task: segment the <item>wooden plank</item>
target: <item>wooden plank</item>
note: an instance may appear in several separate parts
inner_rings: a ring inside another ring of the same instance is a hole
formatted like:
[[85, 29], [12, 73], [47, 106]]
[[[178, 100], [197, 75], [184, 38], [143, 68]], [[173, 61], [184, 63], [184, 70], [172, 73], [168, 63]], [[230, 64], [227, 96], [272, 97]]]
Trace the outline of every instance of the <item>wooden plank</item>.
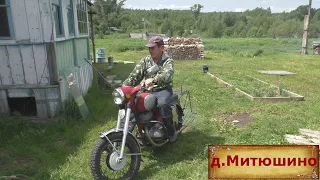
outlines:
[[288, 97], [255, 97], [252, 99], [257, 100], [270, 101], [274, 102], [287, 101], [292, 101], [292, 98]]
[[[219, 78], [209, 73], [208, 73], [209, 75], [216, 79], [218, 83], [222, 83], [227, 87], [229, 88], [234, 86], [232, 85], [231, 84], [226, 82]], [[243, 91], [238, 88], [235, 88], [236, 92], [242, 94], [240, 95], [244, 95], [246, 96], [251, 100], [255, 99], [254, 98], [254, 97], [247, 93]]]
[[232, 85], [228, 83], [217, 77], [210, 73], [206, 73], [208, 74], [212, 77], [216, 79], [217, 82], [221, 84], [221, 83], [225, 85], [227, 86], [225, 87], [232, 87]]
[[37, 114], [38, 117], [41, 118], [46, 118], [48, 117], [47, 106], [47, 102], [45, 93], [45, 89], [34, 89], [36, 102]]
[[0, 113], [10, 113], [10, 110], [7, 99], [6, 92], [5, 90], [0, 90]]
[[9, 60], [12, 74], [13, 83], [16, 84], [25, 84], [24, 70], [23, 67], [20, 48], [19, 46], [7, 46], [9, 56]]
[[309, 15], [305, 15], [304, 18], [304, 30], [302, 42], [302, 47], [301, 54], [303, 55], [308, 54], [307, 45], [308, 47], [308, 35], [309, 19]]
[[8, 97], [13, 98], [29, 97], [34, 97], [34, 93], [32, 89], [10, 89], [6, 90], [8, 91]]
[[313, 141], [312, 142], [317, 144], [320, 145], [320, 139], [317, 139], [313, 138], [309, 140]]
[[45, 45], [33, 45], [34, 54], [35, 62], [36, 66], [37, 80], [39, 84], [48, 84], [49, 82], [49, 75], [48, 64], [47, 60], [46, 53]]
[[51, 6], [49, 0], [39, 0], [39, 6], [41, 22], [42, 35], [44, 40], [44, 42], [50, 42], [52, 38], [53, 41], [53, 23], [51, 17]]
[[87, 86], [88, 83], [86, 69], [86, 65], [83, 65], [80, 69], [79, 73], [80, 75], [80, 82], [81, 86], [79, 87], [81, 87], [81, 91], [83, 95], [86, 93], [87, 88], [88, 84]]
[[320, 132], [318, 131], [314, 131], [306, 129], [299, 129], [300, 134], [316, 138], [320, 140]]
[[92, 74], [92, 67], [88, 64], [86, 64], [86, 72], [87, 74], [86, 75], [88, 84], [87, 85], [87, 86], [86, 95], [89, 89], [92, 85], [92, 77], [93, 79]]
[[86, 119], [89, 115], [90, 113], [82, 95], [77, 85], [74, 81], [75, 81], [75, 79], [74, 75], [71, 75], [67, 77], [67, 81], [69, 85], [70, 84], [69, 88], [70, 92], [76, 103], [83, 118], [84, 119]]
[[289, 71], [275, 70], [264, 71], [262, 70], [257, 70], [259, 73], [271, 75], [278, 75], [283, 76], [290, 75], [294, 75], [297, 73], [287, 72]]
[[33, 84], [24, 84], [20, 85], [0, 85], [0, 90], [13, 89], [25, 89], [40, 88], [38, 89], [53, 88], [58, 87], [58, 85], [43, 85], [39, 84], [41, 85]]
[[58, 89], [54, 88], [49, 88], [47, 89], [46, 90], [46, 95], [47, 103], [49, 110], [49, 118], [54, 117], [54, 115], [58, 112], [60, 105], [60, 98]]
[[10, 66], [8, 54], [6, 46], [0, 46], [0, 76], [1, 81], [0, 81], [2, 85], [9, 85], [13, 84], [13, 82], [11, 72], [11, 68]]
[[27, 84], [37, 84], [38, 82], [36, 68], [33, 51], [33, 46], [31, 45], [22, 45], [20, 46], [21, 50], [22, 58], [24, 71], [25, 75], [25, 79]]
[[82, 94], [83, 96], [84, 94], [85, 87], [84, 89], [85, 84], [84, 79], [85, 81], [84, 73], [83, 75], [84, 70], [84, 66], [83, 66], [79, 68], [78, 73], [79, 77], [78, 75], [78, 79], [77, 83], [79, 84], [79, 88]]
[[236, 91], [248, 97], [249, 99], [254, 100], [254, 97], [243, 91], [237, 88], [235, 88]]
[[60, 86], [61, 98], [61, 102], [63, 102], [68, 99], [69, 91], [68, 85], [66, 79], [64, 78], [65, 79], [61, 79], [59, 82]]
[[41, 27], [41, 23], [39, 7], [39, 1], [37, 0], [28, 0], [26, 4], [26, 11], [28, 23], [28, 28], [30, 36], [30, 41], [33, 42], [41, 42], [43, 41], [42, 34], [43, 32]]
[[285, 136], [284, 136], [286, 140], [290, 143], [299, 144], [313, 145], [317, 145], [318, 144], [314, 143], [311, 141], [301, 136], [298, 136], [286, 134]]
[[85, 64], [83, 68], [84, 70], [84, 75], [83, 79], [84, 78], [83, 80], [85, 85], [84, 87], [85, 91], [84, 89], [84, 94], [87, 94], [88, 90], [90, 86], [90, 78], [89, 65]]
[[[304, 99], [304, 97], [286, 90], [283, 91], [285, 92], [292, 95], [291, 97], [254, 97], [251, 95], [243, 91], [238, 88], [235, 88], [236, 92], [243, 95], [247, 96], [250, 100], [255, 100], [270, 101], [274, 102], [287, 101], [297, 100], [298, 101], [303, 101]], [[209, 73], [206, 74], [208, 74], [214, 78], [216, 79], [217, 83], [224, 84], [224, 85], [229, 88], [234, 86], [230, 84]], [[262, 83], [270, 85], [274, 87], [278, 87], [277, 86], [267, 83], [263, 81], [247, 75], [247, 77], [249, 77], [258, 81]]]
[[57, 67], [56, 53], [56, 48], [55, 43], [47, 43], [45, 48], [48, 62], [48, 64], [49, 80], [50, 84], [54, 84], [59, 82], [58, 70]]
[[82, 91], [80, 81], [81, 81], [80, 78], [80, 74], [79, 69], [76, 69], [73, 74], [74, 74], [75, 84], [76, 82], [77, 87], [79, 90], [82, 95]]
[[305, 97], [300, 95], [287, 90], [283, 89], [284, 92], [293, 96], [300, 97]]
[[15, 12], [11, 14], [12, 16], [13, 24], [15, 31], [15, 40], [18, 42], [30, 42], [30, 38], [28, 29], [28, 23], [26, 11], [26, 4], [25, 0], [21, 0], [17, 1], [10, 1], [11, 6], [12, 8], [12, 12]]

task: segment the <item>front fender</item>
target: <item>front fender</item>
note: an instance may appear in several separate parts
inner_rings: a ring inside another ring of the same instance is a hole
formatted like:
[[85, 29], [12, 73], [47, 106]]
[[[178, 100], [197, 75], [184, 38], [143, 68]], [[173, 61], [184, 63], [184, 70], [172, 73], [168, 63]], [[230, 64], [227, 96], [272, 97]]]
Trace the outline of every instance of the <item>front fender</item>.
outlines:
[[[100, 138], [107, 138], [108, 135], [112, 133], [116, 133], [116, 131], [117, 133], [116, 128], [112, 129], [108, 131], [104, 132], [101, 133]], [[136, 138], [132, 133], [128, 131], [128, 134], [126, 135], [132, 136], [135, 141], [138, 145], [140, 151], [141, 153], [141, 148], [139, 143], [138, 142]], [[119, 129], [118, 133], [119, 132], [123, 132], [123, 129]]]

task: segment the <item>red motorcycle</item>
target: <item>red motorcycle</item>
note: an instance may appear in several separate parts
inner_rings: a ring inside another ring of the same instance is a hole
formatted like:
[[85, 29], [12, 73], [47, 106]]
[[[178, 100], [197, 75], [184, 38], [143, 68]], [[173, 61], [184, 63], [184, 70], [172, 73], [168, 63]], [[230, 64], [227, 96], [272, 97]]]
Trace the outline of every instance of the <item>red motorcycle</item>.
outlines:
[[[119, 108], [117, 124], [116, 128], [110, 130], [101, 134], [101, 138], [92, 151], [90, 164], [91, 172], [95, 180], [116, 179], [133, 179], [136, 175], [140, 168], [141, 154], [142, 156], [140, 145], [160, 147], [169, 142], [167, 130], [165, 126], [158, 107], [157, 106], [157, 98], [144, 85], [139, 85], [135, 87], [125, 86], [117, 88], [113, 91], [114, 102], [118, 105]], [[171, 104], [173, 116], [173, 123], [179, 136], [184, 128], [183, 122], [184, 110], [180, 104], [180, 99], [178, 94], [175, 91], [171, 99]], [[155, 73], [159, 70], [156, 65], [148, 69], [148, 73], [151, 74]]]

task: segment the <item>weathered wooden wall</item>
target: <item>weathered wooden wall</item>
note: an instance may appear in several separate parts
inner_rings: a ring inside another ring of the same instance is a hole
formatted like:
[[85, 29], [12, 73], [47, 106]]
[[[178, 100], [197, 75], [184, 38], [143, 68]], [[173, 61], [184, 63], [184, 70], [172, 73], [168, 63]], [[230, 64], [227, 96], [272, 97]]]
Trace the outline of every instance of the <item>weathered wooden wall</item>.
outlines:
[[86, 62], [84, 58], [89, 59], [88, 38], [81, 38], [79, 39], [69, 40], [69, 42], [64, 41], [57, 45], [57, 54], [64, 49], [70, 49], [75, 53], [74, 56], [68, 56], [57, 58], [58, 68], [60, 80], [60, 88], [62, 101], [67, 100], [69, 91], [67, 82], [65, 77], [73, 73], [75, 77], [78, 86], [82, 93], [86, 94], [88, 90], [92, 83], [93, 77], [93, 71], [91, 66]]
[[52, 29], [51, 6], [49, 0], [14, 0], [10, 1], [11, 13], [13, 23], [14, 31], [15, 36], [14, 37], [15, 43], [33, 43], [50, 42], [52, 33]]
[[83, 35], [79, 36], [77, 23], [76, 6], [76, 1], [73, 1], [74, 13], [75, 36], [69, 36], [66, 5], [66, 1], [62, 0], [62, 12], [64, 28], [64, 37], [56, 39], [53, 23], [50, 0], [11, 0], [10, 3], [13, 30], [14, 34], [11, 40], [0, 40], [0, 113], [8, 113], [10, 110], [8, 106], [8, 98], [21, 97], [35, 97], [38, 117], [43, 118], [52, 117], [62, 101], [68, 98], [69, 89], [64, 76], [69, 72], [74, 73], [77, 80], [78, 86], [85, 95], [92, 83], [93, 76], [92, 68], [83, 58], [89, 59], [88, 39], [88, 35]]
[[89, 57], [89, 52], [90, 52], [88, 48], [89, 40], [88, 38], [78, 38], [80, 39], [75, 39], [76, 56], [76, 65], [78, 65], [87, 64], [87, 63], [84, 58], [88, 59], [89, 61], [90, 55]]
[[47, 59], [47, 50], [45, 45], [39, 44], [35, 44], [33, 45], [10, 45], [0, 46], [0, 85], [11, 85], [34, 84], [49, 84], [49, 73]]
[[73, 40], [65, 40], [67, 41], [62, 41], [56, 42], [56, 59], [58, 71], [58, 75], [60, 76], [64, 76], [64, 72], [72, 69], [75, 65], [75, 57], [74, 53]]
[[[88, 64], [83, 64], [83, 66], [75, 68], [73, 72], [72, 72], [74, 76], [78, 87], [83, 95], [87, 94], [87, 93], [89, 89], [92, 84], [93, 78], [93, 72], [92, 67]], [[69, 86], [67, 81], [66, 78], [64, 78], [60, 80], [60, 86], [61, 98], [62, 102], [66, 100], [70, 97], [69, 94]]]
[[0, 89], [0, 113], [9, 113], [10, 109], [8, 105], [8, 98], [17, 98], [34, 97], [36, 101], [36, 106], [37, 116], [40, 118], [50, 118], [54, 116], [57, 112], [57, 108], [61, 107], [60, 90], [58, 85], [54, 85], [49, 87], [43, 88], [22, 88]]

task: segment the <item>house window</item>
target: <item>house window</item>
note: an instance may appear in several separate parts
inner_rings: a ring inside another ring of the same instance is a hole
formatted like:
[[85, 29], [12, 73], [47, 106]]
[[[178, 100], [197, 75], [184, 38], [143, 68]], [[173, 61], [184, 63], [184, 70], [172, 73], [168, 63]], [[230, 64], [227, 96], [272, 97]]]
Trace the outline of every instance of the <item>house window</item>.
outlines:
[[0, 0], [0, 38], [8, 38], [12, 37], [12, 29], [10, 27], [10, 6], [8, 0]]
[[61, 1], [59, 0], [52, 0], [52, 6], [54, 18], [55, 26], [56, 36], [59, 37], [63, 36], [64, 35], [63, 30], [63, 23], [62, 16]]
[[68, 24], [69, 34], [70, 36], [74, 36], [75, 32], [73, 31], [75, 31], [74, 24], [74, 20], [73, 5], [73, 0], [68, 0], [67, 3], [67, 10]]
[[79, 33], [82, 34], [86, 34], [88, 33], [87, 22], [87, 11], [86, 0], [77, 0], [77, 9], [78, 25]]

